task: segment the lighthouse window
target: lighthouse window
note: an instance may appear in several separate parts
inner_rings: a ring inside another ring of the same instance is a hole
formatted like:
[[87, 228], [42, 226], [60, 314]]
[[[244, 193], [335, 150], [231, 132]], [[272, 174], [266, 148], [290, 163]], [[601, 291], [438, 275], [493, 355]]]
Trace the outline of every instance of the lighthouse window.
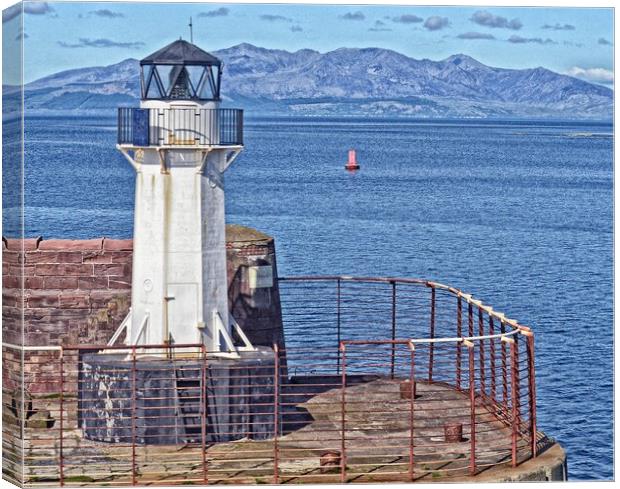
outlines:
[[[214, 73], [213, 69], [209, 66], [210, 67], [205, 67], [205, 74], [203, 82], [198, 92], [199, 98], [204, 99], [219, 99], [219, 81]], [[219, 77], [219, 68], [217, 71]]]
[[193, 93], [191, 93], [189, 83], [189, 76], [185, 67], [175, 67], [170, 76], [170, 81], [174, 80], [174, 84], [170, 92], [170, 99], [186, 99], [193, 98]]
[[216, 67], [199, 65], [144, 65], [142, 69], [142, 96], [146, 99], [186, 99], [215, 100], [219, 99], [220, 68]]
[[152, 66], [148, 65], [142, 67], [141, 84], [141, 93], [144, 95], [146, 92], [147, 84], [150, 78], [152, 70]]
[[150, 71], [149, 76], [145, 78], [145, 98], [157, 99], [162, 97], [161, 93], [161, 89], [157, 74], [154, 69]]
[[169, 94], [172, 84], [174, 77], [174, 66], [170, 65], [160, 65], [155, 68], [156, 69], [163, 88], [162, 94], [164, 98]]
[[186, 66], [186, 70], [189, 76], [189, 79], [194, 96], [201, 93], [201, 84], [205, 81], [204, 74], [206, 69], [202, 66], [193, 66], [189, 65], [191, 66]]

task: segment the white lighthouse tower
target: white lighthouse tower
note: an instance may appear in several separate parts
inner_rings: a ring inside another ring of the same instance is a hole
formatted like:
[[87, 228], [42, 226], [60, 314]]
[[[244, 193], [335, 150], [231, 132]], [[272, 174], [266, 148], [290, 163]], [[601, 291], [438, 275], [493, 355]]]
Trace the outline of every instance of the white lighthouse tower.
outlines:
[[236, 356], [239, 349], [252, 349], [247, 338], [229, 314], [226, 269], [224, 192], [224, 173], [243, 148], [243, 110], [219, 108], [222, 61], [187, 41], [178, 40], [141, 60], [141, 108], [119, 108], [119, 134], [117, 147], [136, 170], [132, 295], [131, 311], [125, 323], [127, 345], [191, 344], [202, 343], [208, 351]]

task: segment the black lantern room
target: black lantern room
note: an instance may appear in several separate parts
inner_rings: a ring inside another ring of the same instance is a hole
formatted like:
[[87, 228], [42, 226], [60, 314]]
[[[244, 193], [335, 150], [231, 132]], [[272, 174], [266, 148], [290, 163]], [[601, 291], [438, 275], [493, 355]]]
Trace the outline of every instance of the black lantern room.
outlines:
[[183, 40], [177, 40], [140, 61], [141, 71], [141, 91], [143, 100], [177, 100], [220, 101], [220, 85], [222, 69], [222, 64], [220, 60], [195, 45]]

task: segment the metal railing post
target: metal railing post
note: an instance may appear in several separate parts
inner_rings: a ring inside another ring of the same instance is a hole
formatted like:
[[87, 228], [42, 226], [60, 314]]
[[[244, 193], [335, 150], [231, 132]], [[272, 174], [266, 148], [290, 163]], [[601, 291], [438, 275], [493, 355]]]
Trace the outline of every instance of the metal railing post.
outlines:
[[208, 484], [208, 470], [206, 452], [207, 424], [208, 415], [207, 410], [207, 372], [207, 362], [206, 347], [202, 343], [201, 348], [201, 398], [202, 402], [201, 407], [201, 446], [202, 458], [203, 480], [204, 484]]
[[391, 347], [390, 377], [392, 379], [394, 379], [395, 371], [395, 358], [396, 348], [394, 342], [396, 338], [396, 281], [390, 281], [392, 290], [392, 296], [391, 319], [391, 338], [392, 342]]
[[[430, 338], [433, 339], [435, 338], [435, 318], [436, 296], [436, 291], [434, 287], [431, 287], [431, 301], [430, 334]], [[428, 379], [429, 383], [432, 383], [433, 379], [434, 355], [434, 344], [432, 341], [429, 346], [429, 356]]]
[[511, 366], [512, 376], [511, 374], [512, 390], [511, 394], [512, 400], [512, 432], [511, 441], [512, 463], [512, 467], [517, 467], [517, 445], [518, 423], [518, 400], [517, 375], [518, 368], [516, 351], [517, 345], [514, 339], [510, 339], [511, 359]]
[[519, 350], [519, 335], [513, 335], [514, 342], [515, 346], [515, 351], [514, 353], [515, 357], [513, 370], [515, 379], [515, 389], [516, 387], [515, 395], [517, 415], [517, 425], [518, 431], [520, 431], [521, 419], [521, 397], [520, 399], [521, 391], [520, 369]]
[[470, 412], [470, 475], [475, 475], [476, 471], [476, 416], [475, 393], [475, 376], [474, 343], [469, 341], [462, 342], [468, 347], [469, 352], [469, 390]]
[[341, 334], [341, 280], [339, 277], [337, 280], [337, 341], [338, 346], [337, 369], [337, 374], [341, 373], [340, 372], [341, 354], [340, 350]]
[[344, 342], [340, 342], [340, 347], [342, 354], [341, 392], [341, 438], [340, 479], [343, 484], [346, 480], [346, 441], [345, 437], [346, 421], [346, 347]]
[[[60, 383], [59, 404], [59, 468], [59, 483], [61, 487], [64, 486], [64, 409], [64, 350], [60, 349], [59, 366]], [[22, 406], [22, 413], [26, 412], [25, 406]], [[25, 420], [25, 414], [22, 415]]]
[[131, 446], [132, 460], [132, 484], [134, 487], [137, 483], [136, 451], [136, 405], [137, 401], [136, 390], [136, 348], [135, 344], [132, 348], [132, 366], [131, 370], [132, 376], [131, 407], [131, 432], [132, 442]]
[[[486, 394], [485, 355], [484, 346], [484, 340], [481, 339], [479, 342], [479, 352], [480, 374], [480, 391], [483, 396]], [[482, 308], [478, 307], [479, 336], [484, 336], [484, 320]]]
[[[461, 342], [457, 342], [456, 347], [456, 389], [460, 391], [461, 389], [461, 350], [462, 346]], [[457, 299], [457, 328], [456, 337], [462, 337], [462, 299], [460, 294]]]
[[536, 398], [535, 375], [535, 361], [534, 340], [534, 336], [532, 332], [525, 332], [521, 332], [526, 335], [527, 339], [528, 365], [529, 394], [530, 414], [530, 425], [531, 447], [531, 454], [534, 459], [537, 455], [537, 431], [536, 408]]
[[274, 484], [279, 484], [279, 447], [278, 443], [279, 427], [279, 399], [280, 377], [279, 354], [279, 347], [277, 343], [274, 343], [273, 347], [274, 353], [274, 455], [274, 472], [273, 476]]
[[411, 360], [410, 364], [410, 417], [409, 422], [410, 426], [409, 447], [409, 477], [410, 481], [414, 481], [414, 417], [415, 395], [415, 346], [413, 342], [409, 342]]
[[[496, 390], [495, 351], [495, 339], [492, 338], [489, 343], [490, 349], [490, 357], [491, 391], [491, 397], [494, 403], [498, 402], [497, 401], [496, 396]], [[494, 329], [494, 324], [493, 317], [489, 315], [489, 335], [492, 336], [495, 334]]]
[[[504, 410], [507, 415], [508, 405], [508, 392], [507, 369], [508, 369], [507, 362], [507, 349], [505, 341], [501, 341], [501, 349], [502, 371], [502, 397], [504, 406]], [[500, 331], [502, 335], [506, 333], [506, 329], [505, 324], [502, 319], [500, 322]]]

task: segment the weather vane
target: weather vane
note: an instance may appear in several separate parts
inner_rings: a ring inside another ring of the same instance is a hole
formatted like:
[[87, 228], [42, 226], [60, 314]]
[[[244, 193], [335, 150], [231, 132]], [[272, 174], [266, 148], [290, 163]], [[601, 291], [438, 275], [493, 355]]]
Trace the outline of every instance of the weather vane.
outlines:
[[192, 17], [190, 16], [189, 28], [190, 30], [190, 41], [193, 45], [193, 28]]

